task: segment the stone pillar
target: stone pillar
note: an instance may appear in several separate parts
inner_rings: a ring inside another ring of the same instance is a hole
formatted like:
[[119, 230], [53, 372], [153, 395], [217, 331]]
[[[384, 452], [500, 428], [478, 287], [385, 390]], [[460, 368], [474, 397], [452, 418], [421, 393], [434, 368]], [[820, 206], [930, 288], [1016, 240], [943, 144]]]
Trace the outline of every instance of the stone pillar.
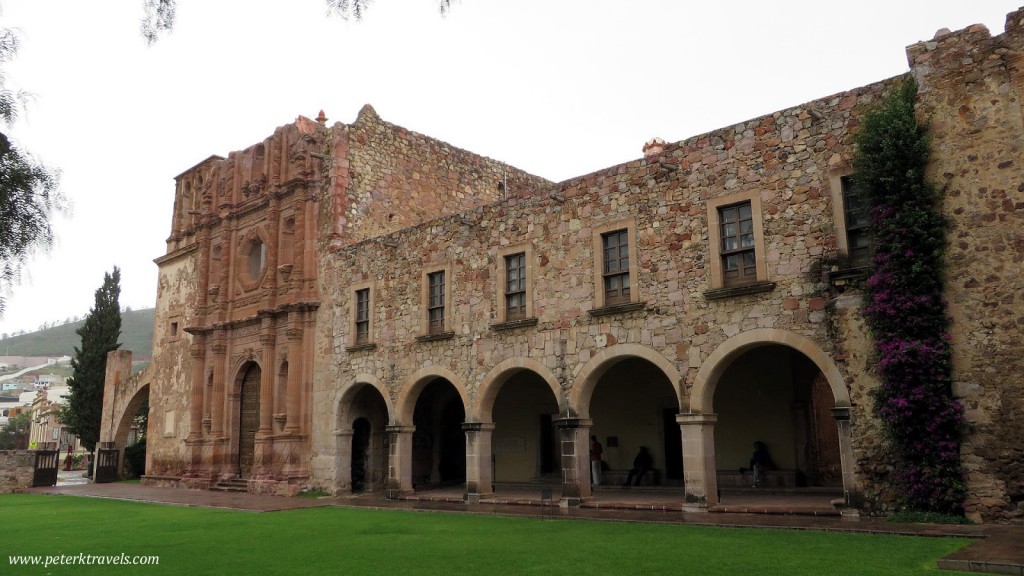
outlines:
[[702, 414], [684, 413], [676, 416], [681, 429], [683, 450], [685, 493], [684, 500], [684, 511], [697, 511], [706, 512], [708, 507], [718, 503], [718, 493], [714, 441], [714, 426], [717, 421], [717, 414]]
[[492, 434], [496, 424], [492, 422], [466, 422], [462, 426], [466, 436], [466, 476], [465, 499], [467, 503], [479, 503], [482, 497], [493, 493], [492, 444]]
[[277, 193], [271, 193], [268, 208], [269, 232], [266, 242], [266, 275], [263, 287], [263, 303], [264, 309], [270, 310], [276, 305], [277, 297], [277, 283], [279, 254], [280, 202]]
[[288, 329], [286, 333], [288, 341], [288, 358], [289, 362], [286, 405], [286, 424], [284, 434], [295, 435], [301, 433], [300, 417], [299, 419], [301, 384], [304, 370], [303, 347], [303, 328], [299, 312], [293, 312], [290, 316]]
[[211, 416], [211, 428], [210, 435], [214, 438], [224, 437], [225, 398], [226, 394], [225, 383], [226, 345], [224, 341], [224, 334], [222, 330], [218, 330], [214, 337], [214, 341], [211, 350], [213, 354], [213, 394]]
[[[863, 496], [855, 475], [855, 462], [853, 454], [851, 431], [851, 407], [837, 407], [832, 409], [832, 414], [836, 421], [838, 431], [842, 473], [842, 480], [844, 492], [844, 499], [847, 506], [852, 509], [859, 509], [863, 502]], [[844, 516], [848, 515], [844, 511]]]
[[[227, 472], [231, 476], [236, 477], [240, 476], [240, 468], [239, 463], [240, 447], [239, 422], [228, 422], [235, 425], [232, 426], [232, 433], [226, 438], [221, 448], [222, 470]], [[230, 411], [236, 418], [240, 418], [241, 410], [241, 395], [240, 391], [232, 391], [228, 396], [228, 406]]]
[[336, 447], [335, 470], [336, 468], [334, 495], [338, 496], [351, 492], [352, 446], [352, 440], [354, 432], [351, 428], [346, 430], [336, 430], [334, 433], [336, 440]]
[[385, 429], [389, 438], [388, 475], [386, 489], [386, 498], [391, 499], [396, 499], [403, 495], [413, 493], [412, 480], [412, 439], [415, 426], [389, 426]]
[[592, 425], [592, 420], [579, 418], [561, 418], [553, 421], [558, 430], [561, 456], [562, 482], [562, 497], [560, 503], [560, 507], [576, 507], [580, 505], [582, 499], [591, 496], [592, 492], [590, 475], [589, 432]]
[[260, 388], [260, 424], [256, 436], [270, 436], [273, 432], [273, 387], [276, 371], [274, 366], [275, 354], [275, 339], [273, 318], [268, 317], [263, 319], [263, 325], [259, 340], [261, 347], [261, 360], [262, 366]]
[[205, 355], [205, 335], [197, 334], [190, 348], [192, 363], [191, 377], [192, 383], [190, 413], [190, 428], [187, 440], [194, 442], [202, 439], [202, 417], [204, 409], [203, 402]]

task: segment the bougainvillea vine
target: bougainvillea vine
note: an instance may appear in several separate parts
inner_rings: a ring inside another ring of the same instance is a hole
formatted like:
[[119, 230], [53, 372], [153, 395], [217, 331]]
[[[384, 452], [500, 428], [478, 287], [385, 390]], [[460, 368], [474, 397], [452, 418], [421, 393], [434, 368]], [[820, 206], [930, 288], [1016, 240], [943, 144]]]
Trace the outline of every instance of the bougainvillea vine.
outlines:
[[914, 510], [962, 514], [965, 491], [959, 451], [964, 410], [953, 397], [951, 349], [943, 287], [943, 260], [948, 224], [938, 207], [939, 193], [924, 177], [930, 150], [925, 128], [916, 119], [914, 105], [918, 86], [909, 78], [878, 106], [864, 115], [862, 129], [856, 137], [857, 151], [853, 181], [872, 205], [872, 259], [864, 312], [875, 343], [881, 384], [875, 396], [875, 413], [883, 422], [896, 459], [893, 481], [907, 507]]

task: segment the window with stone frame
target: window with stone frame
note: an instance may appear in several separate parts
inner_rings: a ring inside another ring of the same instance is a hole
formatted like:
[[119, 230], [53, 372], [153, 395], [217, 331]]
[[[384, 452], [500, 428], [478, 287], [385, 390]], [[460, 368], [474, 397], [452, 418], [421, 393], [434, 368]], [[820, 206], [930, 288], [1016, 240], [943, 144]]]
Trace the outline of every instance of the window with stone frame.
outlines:
[[250, 279], [254, 281], [259, 280], [266, 266], [267, 249], [261, 238], [255, 237], [249, 243], [247, 253], [247, 271]]
[[718, 214], [720, 237], [720, 254], [724, 287], [732, 287], [757, 282], [757, 273], [754, 228], [751, 202], [744, 202], [718, 208]]
[[438, 271], [428, 274], [428, 334], [439, 334], [445, 331], [445, 271]]
[[369, 287], [355, 291], [355, 344], [360, 345], [369, 343], [370, 339], [370, 292]]
[[520, 320], [526, 318], [526, 256], [524, 252], [505, 256], [505, 321]]
[[609, 306], [630, 303], [630, 271], [628, 230], [623, 229], [602, 234], [604, 305]]
[[868, 264], [871, 250], [869, 234], [870, 216], [870, 206], [862, 192], [854, 186], [851, 176], [841, 176], [840, 181], [843, 203], [848, 263], [852, 267], [860, 267]]

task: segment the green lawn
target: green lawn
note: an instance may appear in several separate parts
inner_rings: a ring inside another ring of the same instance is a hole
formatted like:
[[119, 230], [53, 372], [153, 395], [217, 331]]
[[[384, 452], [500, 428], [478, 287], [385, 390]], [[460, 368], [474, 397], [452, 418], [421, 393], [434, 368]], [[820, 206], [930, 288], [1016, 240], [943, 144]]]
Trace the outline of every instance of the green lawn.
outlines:
[[[524, 518], [500, 518], [481, 516], [334, 508], [323, 508], [264, 513], [178, 507], [65, 496], [16, 494], [0, 496], [0, 518], [6, 535], [0, 560], [0, 574], [258, 574], [486, 574], [567, 574], [807, 575], [934, 574], [937, 559], [965, 545], [968, 540], [777, 530], [739, 529]], [[57, 566], [29, 568], [11, 565], [10, 555], [123, 555], [130, 556], [159, 555], [159, 566]]]

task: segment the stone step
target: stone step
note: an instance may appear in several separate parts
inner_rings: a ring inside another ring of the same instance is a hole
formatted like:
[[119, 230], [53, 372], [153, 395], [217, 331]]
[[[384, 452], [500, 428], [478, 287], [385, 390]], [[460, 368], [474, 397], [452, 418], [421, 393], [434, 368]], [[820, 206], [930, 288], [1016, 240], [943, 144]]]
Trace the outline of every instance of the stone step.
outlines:
[[246, 480], [236, 479], [229, 479], [220, 481], [209, 488], [213, 491], [246, 493], [248, 491], [248, 483]]

